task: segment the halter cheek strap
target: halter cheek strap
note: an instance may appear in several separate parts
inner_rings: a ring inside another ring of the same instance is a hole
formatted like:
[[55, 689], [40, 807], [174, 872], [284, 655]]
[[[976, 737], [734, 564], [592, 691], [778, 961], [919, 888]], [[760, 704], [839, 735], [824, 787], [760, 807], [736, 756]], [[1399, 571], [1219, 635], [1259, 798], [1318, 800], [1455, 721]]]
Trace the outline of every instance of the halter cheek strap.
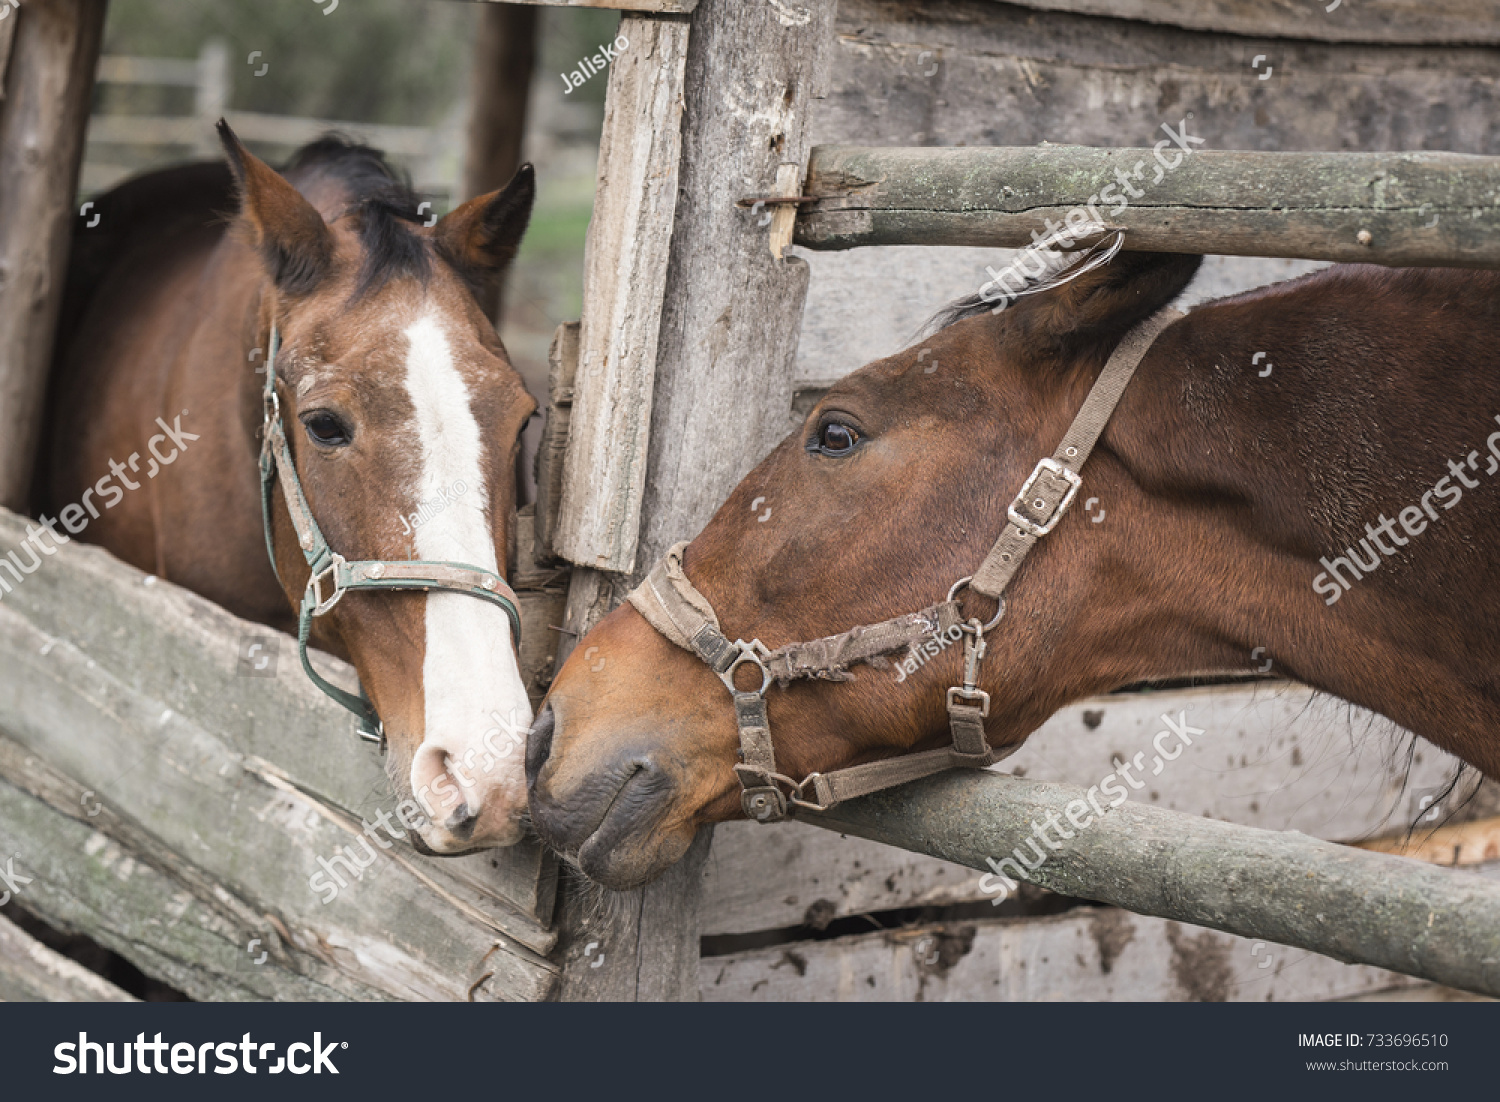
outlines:
[[348, 590], [447, 590], [481, 598], [501, 607], [509, 617], [514, 644], [520, 647], [521, 625], [515, 594], [496, 573], [465, 564], [425, 560], [348, 560], [332, 550], [312, 514], [298, 476], [285, 431], [276, 386], [275, 366], [280, 344], [278, 328], [273, 323], [266, 365], [262, 446], [259, 460], [264, 536], [272, 568], [280, 582], [273, 540], [274, 490], [278, 484], [310, 574], [300, 605], [297, 636], [300, 661], [309, 678], [327, 695], [360, 718], [360, 737], [386, 747], [382, 722], [363, 689], [358, 696], [331, 683], [314, 669], [307, 653], [312, 621], [332, 609]]
[[[735, 766], [745, 815], [763, 822], [782, 821], [795, 807], [824, 812], [842, 801], [957, 767], [982, 768], [1005, 758], [1021, 745], [991, 749], [983, 732], [991, 700], [977, 685], [988, 633], [1005, 615], [1004, 591], [1033, 545], [1056, 526], [1081, 486], [1080, 468], [1091, 452], [1141, 360], [1162, 330], [1183, 315], [1167, 308], [1134, 327], [1115, 349], [1053, 456], [1039, 462], [1007, 510], [1007, 525], [974, 575], [956, 581], [943, 602], [923, 610], [813, 641], [767, 649], [758, 639], [729, 641], [708, 599], [688, 581], [681, 562], [687, 542], [674, 545], [627, 599], [656, 630], [676, 645], [695, 654], [718, 675], [732, 695], [739, 734], [741, 761]], [[945, 694], [952, 744], [941, 748], [810, 775], [798, 781], [777, 772], [764, 695], [773, 680], [784, 686], [793, 679], [850, 680], [849, 665], [883, 661], [882, 656], [936, 638], [949, 638], [955, 626], [964, 634], [963, 684], [950, 687]], [[955, 596], [966, 587], [998, 600], [999, 608], [992, 621], [964, 620]], [[760, 687], [742, 691], [733, 681], [738, 667], [749, 664], [761, 673]]]

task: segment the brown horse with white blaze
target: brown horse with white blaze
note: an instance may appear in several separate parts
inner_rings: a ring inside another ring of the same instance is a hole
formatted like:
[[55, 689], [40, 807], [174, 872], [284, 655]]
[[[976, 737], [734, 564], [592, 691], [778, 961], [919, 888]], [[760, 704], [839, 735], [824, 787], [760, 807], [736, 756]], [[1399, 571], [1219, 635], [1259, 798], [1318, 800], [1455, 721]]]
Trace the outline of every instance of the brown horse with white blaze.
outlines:
[[[1500, 566], [1500, 360], [1500, 273], [1345, 266], [1196, 308], [1157, 334], [1082, 471], [1083, 491], [1106, 509], [1099, 524], [1075, 506], [1019, 565], [987, 644], [976, 687], [990, 698], [982, 730], [991, 749], [1017, 745], [1065, 703], [1135, 682], [1209, 669], [1248, 668], [1255, 647], [1273, 659], [1278, 672], [1382, 714], [1493, 776], [1500, 776], [1500, 590], [1488, 583]], [[1198, 268], [1198, 257], [1124, 252], [1104, 267], [995, 313], [976, 300], [959, 306], [921, 346], [867, 366], [831, 388], [804, 423], [744, 480], [683, 556], [685, 578], [711, 604], [728, 639], [760, 639], [768, 648], [823, 637], [934, 605], [988, 555], [1035, 463], [1054, 452], [1122, 338], [1180, 294]], [[736, 709], [715, 671], [625, 603], [596, 626], [561, 672], [529, 737], [527, 772], [537, 832], [601, 884], [622, 889], [650, 880], [684, 853], [699, 826], [741, 816]], [[923, 663], [851, 665], [847, 679], [771, 682], [764, 698], [777, 769], [791, 779], [944, 746], [951, 739], [944, 694], [961, 683], [962, 647], [949, 646]], [[997, 604], [960, 587], [961, 615], [989, 621]], [[758, 497], [774, 505], [774, 519], [762, 524], [749, 502]], [[608, 664], [597, 674], [578, 658], [585, 646]]]
[[[332, 137], [300, 150], [283, 176], [250, 154], [221, 122], [228, 171], [175, 170], [134, 182], [99, 202], [103, 222], [129, 217], [134, 239], [100, 276], [58, 359], [40, 501], [69, 528], [140, 568], [197, 591], [240, 616], [290, 631], [311, 572], [279, 485], [270, 501], [272, 568], [263, 531], [260, 470], [267, 357], [278, 334], [273, 390], [298, 482], [328, 546], [348, 560], [436, 560], [466, 564], [504, 579], [513, 525], [518, 434], [536, 408], [475, 297], [512, 260], [528, 221], [536, 189], [529, 165], [503, 190], [466, 202], [435, 224], [374, 150]], [[313, 624], [312, 642], [351, 660], [384, 726], [396, 791], [418, 800], [416, 844], [439, 855], [514, 843], [522, 836], [526, 805], [520, 741], [532, 718], [506, 611], [460, 592], [351, 590]], [[160, 426], [172, 426], [183, 448], [169, 459]], [[231, 206], [238, 196], [240, 213], [228, 223], [209, 212]]]

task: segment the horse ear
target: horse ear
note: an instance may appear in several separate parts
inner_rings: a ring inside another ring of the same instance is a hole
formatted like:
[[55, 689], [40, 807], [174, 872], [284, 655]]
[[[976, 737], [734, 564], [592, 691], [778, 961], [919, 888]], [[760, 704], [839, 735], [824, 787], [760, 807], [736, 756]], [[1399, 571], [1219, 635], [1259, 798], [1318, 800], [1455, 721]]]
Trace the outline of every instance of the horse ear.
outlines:
[[467, 201], [440, 220], [433, 230], [435, 246], [439, 253], [476, 288], [486, 287], [514, 258], [529, 221], [535, 196], [535, 173], [531, 164], [523, 164], [505, 188]]
[[1200, 255], [1141, 252], [1119, 252], [1110, 261], [1044, 293], [1023, 300], [1002, 316], [1013, 315], [1022, 335], [1019, 347], [1037, 355], [1057, 355], [1071, 358], [1097, 349], [1101, 355], [1108, 354], [1129, 329], [1169, 304], [1186, 288], [1203, 260]]
[[261, 252], [268, 274], [279, 289], [294, 296], [309, 293], [330, 270], [333, 253], [333, 237], [321, 214], [280, 174], [248, 151], [222, 118], [216, 127], [235, 182], [240, 204], [240, 218], [251, 234], [251, 242]]

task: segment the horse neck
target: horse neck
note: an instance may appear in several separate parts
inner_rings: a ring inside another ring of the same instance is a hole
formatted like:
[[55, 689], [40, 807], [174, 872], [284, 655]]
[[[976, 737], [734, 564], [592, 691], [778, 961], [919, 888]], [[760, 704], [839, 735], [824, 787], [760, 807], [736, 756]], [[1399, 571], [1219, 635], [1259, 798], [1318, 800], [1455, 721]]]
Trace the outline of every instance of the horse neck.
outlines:
[[[1485, 535], [1500, 525], [1499, 495], [1484, 492], [1484, 462], [1469, 476], [1482, 484], [1450, 514], [1442, 508], [1421, 534], [1411, 536], [1393, 522], [1449, 471], [1447, 461], [1486, 450], [1485, 414], [1500, 414], [1500, 385], [1485, 383], [1480, 415], [1455, 416], [1455, 409], [1410, 410], [1405, 373], [1420, 357], [1408, 355], [1402, 337], [1431, 336], [1419, 302], [1404, 312], [1353, 308], [1353, 331], [1329, 333], [1326, 305], [1312, 287], [1305, 293], [1202, 307], [1173, 330], [1143, 364], [1105, 437], [1105, 463], [1127, 484], [1136, 523], [1112, 551], [1147, 583], [1135, 611], [1154, 661], [1248, 670], [1270, 657], [1275, 671], [1374, 710], [1491, 771], [1500, 771], [1500, 697], [1493, 684], [1476, 684], [1475, 669], [1500, 669], [1500, 651], [1491, 626], [1500, 620], [1500, 598], [1473, 583], [1500, 567], [1500, 553]], [[1478, 323], [1443, 334], [1444, 349], [1457, 363], [1486, 364], [1500, 326]], [[1313, 584], [1331, 562], [1351, 584], [1332, 601]], [[1340, 565], [1352, 552], [1377, 565], [1354, 577]], [[1388, 348], [1384, 363], [1371, 363], [1370, 348]], [[1382, 530], [1379, 550], [1365, 523]], [[1488, 446], [1500, 458], [1500, 432]]]

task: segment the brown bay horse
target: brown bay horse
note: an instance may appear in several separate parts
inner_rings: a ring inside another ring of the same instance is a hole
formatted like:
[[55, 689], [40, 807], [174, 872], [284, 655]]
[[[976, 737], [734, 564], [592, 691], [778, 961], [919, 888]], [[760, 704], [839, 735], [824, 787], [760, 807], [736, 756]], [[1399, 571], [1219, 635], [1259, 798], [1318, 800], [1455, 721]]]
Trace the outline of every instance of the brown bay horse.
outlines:
[[[1078, 503], [1020, 564], [977, 679], [991, 703], [983, 731], [991, 748], [1017, 745], [1065, 703], [1137, 682], [1208, 669], [1245, 668], [1260, 647], [1281, 673], [1385, 716], [1497, 778], [1500, 771], [1500, 477], [1500, 273], [1340, 266], [1288, 283], [1197, 307], [1155, 338], [1083, 470], [1083, 494], [1099, 498], [1106, 520], [1093, 524]], [[795, 431], [742, 482], [685, 552], [683, 572], [717, 613], [724, 635], [780, 647], [932, 606], [986, 557], [1034, 464], [1055, 449], [1122, 336], [1172, 301], [1194, 276], [1199, 257], [1124, 252], [1104, 267], [995, 313], [978, 301], [960, 305], [922, 345], [860, 369], [831, 389]], [[624, 889], [652, 879], [683, 854], [699, 826], [741, 816], [737, 726], [729, 691], [710, 668], [625, 603], [592, 630], [560, 673], [529, 737], [527, 770], [533, 820], [540, 835], [603, 886]], [[944, 692], [960, 683], [961, 647], [925, 648], [921, 661], [852, 664], [848, 680], [771, 681], [764, 697], [778, 770], [792, 778], [944, 746], [950, 739]], [[990, 619], [995, 602], [965, 591], [963, 616]], [[765, 523], [752, 500], [775, 506]]]
[[[376, 151], [332, 136], [303, 148], [282, 175], [251, 155], [221, 122], [228, 165], [173, 169], [129, 183], [97, 202], [106, 247], [83, 240], [75, 254], [91, 292], [65, 314], [37, 499], [53, 522], [142, 569], [196, 591], [242, 617], [290, 631], [311, 575], [279, 487], [270, 500], [274, 572], [263, 533], [260, 470], [264, 387], [273, 326], [280, 340], [274, 387], [297, 479], [329, 547], [350, 560], [438, 560], [468, 564], [504, 579], [513, 524], [518, 435], [536, 407], [475, 298], [514, 257], [534, 202], [534, 175], [527, 165], [505, 189], [467, 202], [440, 220], [430, 219]], [[312, 642], [352, 661], [389, 739], [388, 769], [398, 794], [421, 803], [402, 817], [419, 822], [417, 847], [443, 855], [517, 842], [522, 835], [526, 802], [519, 742], [532, 718], [506, 611], [461, 593], [354, 590], [313, 622]]]

